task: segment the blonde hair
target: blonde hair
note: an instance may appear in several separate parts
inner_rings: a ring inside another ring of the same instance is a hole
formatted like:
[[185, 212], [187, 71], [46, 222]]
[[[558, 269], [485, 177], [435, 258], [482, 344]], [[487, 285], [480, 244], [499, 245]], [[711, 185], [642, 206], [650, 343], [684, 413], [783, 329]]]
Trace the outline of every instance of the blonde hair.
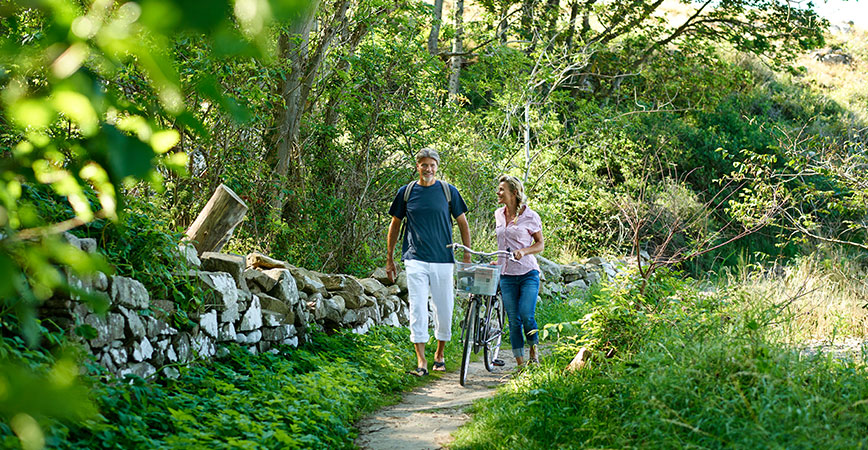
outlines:
[[526, 199], [524, 193], [523, 183], [516, 177], [504, 174], [498, 179], [498, 184], [505, 182], [511, 191], [515, 196], [517, 201], [516, 208], [516, 217], [520, 212], [522, 205], [526, 204]]

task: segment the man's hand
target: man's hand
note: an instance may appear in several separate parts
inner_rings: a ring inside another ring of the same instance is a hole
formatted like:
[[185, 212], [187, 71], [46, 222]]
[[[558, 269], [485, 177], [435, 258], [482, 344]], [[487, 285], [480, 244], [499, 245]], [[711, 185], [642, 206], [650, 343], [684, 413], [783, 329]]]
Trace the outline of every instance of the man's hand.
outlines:
[[393, 260], [388, 260], [386, 264], [386, 273], [389, 280], [393, 283], [395, 282], [397, 275], [397, 270], [395, 264]]
[[464, 251], [463, 258], [463, 262], [468, 264], [471, 263], [471, 255], [468, 251]]

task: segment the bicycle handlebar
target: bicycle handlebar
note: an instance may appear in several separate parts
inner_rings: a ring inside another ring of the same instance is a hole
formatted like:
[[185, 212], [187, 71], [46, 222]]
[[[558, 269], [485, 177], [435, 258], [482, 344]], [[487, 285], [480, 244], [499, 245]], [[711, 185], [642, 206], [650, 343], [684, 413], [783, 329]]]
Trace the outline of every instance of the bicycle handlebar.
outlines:
[[514, 257], [512, 251], [500, 250], [496, 250], [498, 251], [488, 253], [476, 251], [473, 250], [468, 247], [458, 243], [447, 244], [447, 248], [451, 248], [453, 251], [453, 253], [456, 248], [460, 248], [469, 253], [475, 255], [486, 257], [501, 256], [505, 256], [511, 261], [517, 261]]

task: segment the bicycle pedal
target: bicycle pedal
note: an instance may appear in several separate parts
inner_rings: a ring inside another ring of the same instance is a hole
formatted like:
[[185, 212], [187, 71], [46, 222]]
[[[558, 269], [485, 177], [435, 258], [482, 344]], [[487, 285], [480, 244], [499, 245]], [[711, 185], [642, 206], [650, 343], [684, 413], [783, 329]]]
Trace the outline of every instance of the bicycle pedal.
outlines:
[[497, 366], [504, 366], [506, 362], [500, 359], [495, 359], [492, 361], [492, 365]]

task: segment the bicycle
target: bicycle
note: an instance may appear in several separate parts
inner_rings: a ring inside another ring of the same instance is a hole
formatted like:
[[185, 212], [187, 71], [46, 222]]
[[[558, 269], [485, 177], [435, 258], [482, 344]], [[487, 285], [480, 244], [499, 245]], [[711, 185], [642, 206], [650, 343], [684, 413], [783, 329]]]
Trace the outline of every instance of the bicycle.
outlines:
[[456, 242], [446, 246], [453, 249], [459, 248], [478, 257], [479, 263], [455, 263], [456, 288], [471, 293], [464, 319], [461, 323], [461, 333], [460, 340], [463, 350], [460, 368], [459, 385], [465, 385], [471, 355], [482, 349], [486, 371], [493, 372], [493, 367], [505, 365], [498, 357], [504, 332], [505, 312], [499, 287], [499, 282], [501, 266], [484, 262], [495, 256], [504, 256], [514, 259], [510, 251], [499, 251], [488, 253], [478, 252]]

